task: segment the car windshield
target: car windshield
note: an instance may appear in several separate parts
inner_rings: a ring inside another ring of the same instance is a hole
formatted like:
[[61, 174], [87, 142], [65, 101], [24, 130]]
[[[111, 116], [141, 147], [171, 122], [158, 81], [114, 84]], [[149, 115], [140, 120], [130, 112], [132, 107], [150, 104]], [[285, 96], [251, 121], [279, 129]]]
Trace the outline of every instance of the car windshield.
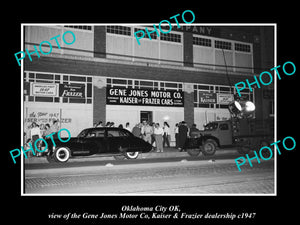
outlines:
[[217, 123], [209, 123], [204, 126], [204, 130], [213, 130], [217, 129], [218, 125]]
[[127, 130], [124, 129], [120, 131], [122, 134], [122, 136], [129, 136], [127, 137], [132, 136], [133, 136], [133, 134]]
[[107, 136], [110, 137], [126, 137], [131, 136], [131, 133], [129, 131], [122, 129], [124, 130], [117, 130], [113, 129], [115, 130], [107, 130]]
[[77, 137], [85, 137], [87, 135], [88, 131], [88, 129], [84, 129], [86, 130], [83, 130], [79, 133]]

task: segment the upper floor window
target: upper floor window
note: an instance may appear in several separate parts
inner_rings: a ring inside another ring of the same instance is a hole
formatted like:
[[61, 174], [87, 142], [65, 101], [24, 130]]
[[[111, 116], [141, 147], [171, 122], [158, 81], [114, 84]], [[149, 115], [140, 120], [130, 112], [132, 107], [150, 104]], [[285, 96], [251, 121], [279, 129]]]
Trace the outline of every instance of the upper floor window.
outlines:
[[215, 40], [215, 48], [230, 50], [232, 49], [231, 42], [223, 41]]
[[197, 37], [193, 37], [193, 43], [194, 45], [198, 45], [203, 46], [210, 47], [212, 46], [211, 39]]
[[[156, 32], [152, 32], [152, 30], [147, 28], [150, 34], [151, 39], [157, 39], [157, 34]], [[144, 30], [143, 30], [144, 32], [144, 37], [142, 38], [148, 38], [149, 40], [149, 37], [146, 31]], [[140, 32], [136, 33], [137, 38], [138, 37], [141, 37], [143, 34], [142, 32]], [[136, 32], [140, 30], [141, 29], [135, 28], [134, 27], [134, 32]]]
[[92, 30], [92, 26], [88, 26], [84, 25], [85, 26], [79, 25], [80, 26], [75, 25], [77, 26], [69, 25], [65, 25], [64, 27], [77, 29], [86, 30]]
[[250, 45], [246, 44], [235, 43], [235, 50], [238, 51], [247, 52], [251, 52], [251, 48]]
[[106, 28], [107, 33], [110, 33], [122, 35], [131, 36], [131, 27], [121, 26], [107, 26]]
[[161, 33], [161, 40], [166, 41], [181, 43], [181, 36], [180, 34], [170, 33], [164, 34], [166, 33]]

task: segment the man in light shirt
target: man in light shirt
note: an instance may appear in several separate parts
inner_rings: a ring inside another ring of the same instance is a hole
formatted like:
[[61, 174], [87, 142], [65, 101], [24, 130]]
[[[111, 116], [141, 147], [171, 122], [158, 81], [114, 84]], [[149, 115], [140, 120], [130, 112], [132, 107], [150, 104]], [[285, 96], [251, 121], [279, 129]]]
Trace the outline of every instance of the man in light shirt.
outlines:
[[160, 127], [159, 123], [156, 123], [155, 126], [154, 130], [155, 140], [156, 144], [157, 152], [163, 152], [163, 136], [164, 132], [162, 127]]
[[145, 121], [143, 121], [142, 131], [141, 131], [143, 136], [143, 140], [151, 144], [151, 135], [153, 134], [153, 130], [151, 126]]

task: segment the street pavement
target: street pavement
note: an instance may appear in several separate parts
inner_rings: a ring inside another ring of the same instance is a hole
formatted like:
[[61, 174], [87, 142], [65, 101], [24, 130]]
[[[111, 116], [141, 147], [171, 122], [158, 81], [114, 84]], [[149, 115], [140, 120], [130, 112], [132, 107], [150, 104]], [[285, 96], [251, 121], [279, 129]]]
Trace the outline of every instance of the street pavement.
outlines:
[[241, 156], [232, 151], [220, 151], [215, 156], [207, 157], [202, 156], [194, 158], [187, 155], [187, 153], [176, 153], [152, 156], [144, 155], [140, 159], [119, 161], [94, 157], [87, 159], [79, 159], [62, 164], [30, 163], [25, 163], [24, 184], [24, 194], [41, 195], [47, 194], [62, 195], [169, 195], [231, 195], [240, 194], [249, 195], [253, 194], [266, 195], [273, 195], [275, 186], [274, 165], [274, 160], [263, 161], [259, 164], [252, 160], [253, 168], [246, 164], [241, 166], [242, 172], [238, 171], [234, 159]]

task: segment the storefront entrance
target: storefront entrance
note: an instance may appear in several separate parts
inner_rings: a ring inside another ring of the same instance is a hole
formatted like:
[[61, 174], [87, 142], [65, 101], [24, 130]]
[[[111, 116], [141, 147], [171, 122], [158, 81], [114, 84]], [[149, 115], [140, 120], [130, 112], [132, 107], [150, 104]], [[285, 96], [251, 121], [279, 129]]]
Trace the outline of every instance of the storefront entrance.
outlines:
[[145, 121], [149, 122], [150, 123], [154, 122], [153, 121], [153, 112], [151, 111], [141, 111], [140, 114], [140, 122]]

